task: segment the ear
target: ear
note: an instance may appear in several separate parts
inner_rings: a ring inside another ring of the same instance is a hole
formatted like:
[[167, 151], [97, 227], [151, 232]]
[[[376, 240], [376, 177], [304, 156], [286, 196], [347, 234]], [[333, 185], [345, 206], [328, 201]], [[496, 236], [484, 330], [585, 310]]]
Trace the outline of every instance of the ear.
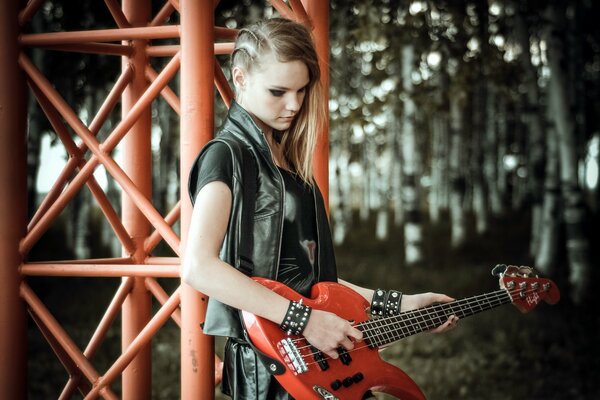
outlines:
[[236, 66], [232, 68], [232, 79], [235, 87], [239, 90], [239, 89], [243, 89], [246, 82], [246, 73], [243, 69], [238, 66]]

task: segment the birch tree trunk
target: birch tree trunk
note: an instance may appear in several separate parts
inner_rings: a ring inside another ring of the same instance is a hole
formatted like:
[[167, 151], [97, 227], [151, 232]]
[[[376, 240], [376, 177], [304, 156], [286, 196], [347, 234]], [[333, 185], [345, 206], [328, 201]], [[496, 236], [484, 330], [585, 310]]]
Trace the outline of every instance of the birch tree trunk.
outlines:
[[498, 139], [496, 122], [497, 110], [496, 104], [497, 92], [494, 85], [488, 82], [486, 85], [485, 119], [485, 131], [483, 143], [483, 151], [484, 173], [486, 185], [488, 192], [488, 200], [489, 208], [493, 215], [498, 216], [503, 212], [503, 205], [498, 185], [498, 164], [497, 160], [498, 154]]
[[392, 172], [391, 181], [393, 196], [392, 201], [394, 213], [394, 225], [397, 227], [403, 226], [405, 218], [405, 211], [403, 198], [402, 194], [403, 186], [402, 165], [404, 164], [401, 146], [401, 142], [399, 138], [401, 134], [401, 125], [394, 111], [390, 117], [392, 129], [395, 134], [393, 143], [394, 155], [391, 168]]
[[535, 257], [535, 265], [545, 276], [554, 276], [559, 245], [559, 231], [561, 218], [560, 201], [560, 184], [559, 165], [558, 138], [554, 127], [550, 127], [546, 132], [546, 164], [545, 179], [543, 197], [543, 205], [538, 229], [539, 243]]
[[508, 180], [507, 171], [504, 162], [505, 157], [508, 153], [508, 149], [507, 116], [506, 98], [503, 96], [499, 96], [498, 101], [498, 111], [497, 109], [498, 116], [497, 135], [498, 139], [497, 150], [497, 174], [498, 172], [497, 184], [500, 200], [502, 203], [502, 209], [504, 209], [508, 190]]
[[540, 90], [538, 84], [538, 75], [536, 67], [532, 64], [530, 48], [530, 38], [524, 18], [524, 11], [516, 12], [515, 25], [515, 32], [516, 38], [522, 49], [520, 61], [524, 74], [523, 82], [526, 88], [526, 101], [524, 119], [528, 129], [528, 182], [529, 186], [528, 190], [531, 201], [532, 216], [530, 250], [530, 254], [534, 255], [538, 254], [538, 249], [545, 224], [542, 208], [547, 206], [541, 204], [547, 202], [544, 184], [544, 173], [545, 169], [544, 164], [545, 153], [544, 138], [544, 123], [542, 111], [540, 107]]
[[559, 147], [561, 192], [563, 203], [563, 216], [566, 228], [566, 243], [569, 268], [569, 280], [572, 287], [572, 298], [577, 303], [581, 303], [590, 293], [590, 284], [591, 272], [589, 243], [584, 231], [583, 224], [586, 212], [581, 190], [578, 184], [577, 167], [578, 162], [576, 148], [575, 132], [572, 115], [568, 101], [567, 86], [565, 72], [561, 66], [561, 60], [564, 55], [562, 44], [557, 34], [563, 25], [559, 19], [559, 11], [554, 7], [547, 7], [548, 20], [552, 22], [555, 30], [551, 32], [545, 31], [548, 47], [548, 62], [551, 72], [549, 84], [549, 104], [557, 132]]
[[412, 76], [414, 60], [414, 48], [412, 44], [403, 46], [402, 53], [403, 111], [402, 124], [403, 186], [402, 190], [405, 213], [404, 231], [405, 249], [405, 261], [407, 265], [414, 265], [422, 260], [422, 231], [419, 198], [419, 191], [417, 175], [418, 164], [416, 139], [414, 126], [416, 109], [412, 96]]
[[470, 171], [472, 179], [472, 205], [476, 221], [476, 229], [477, 233], [482, 234], [488, 230], [488, 213], [487, 190], [483, 177], [482, 165], [485, 168], [482, 142], [484, 134], [484, 127], [483, 118], [486, 107], [485, 101], [487, 100], [485, 82], [485, 80], [481, 74], [479, 81], [475, 86], [472, 104], [472, 122], [473, 126], [472, 131], [472, 151], [470, 161]]
[[449, 170], [451, 187], [449, 200], [451, 225], [451, 243], [454, 248], [459, 247], [464, 244], [466, 237], [466, 228], [465, 215], [463, 207], [465, 192], [465, 179], [462, 160], [464, 147], [463, 138], [463, 118], [462, 109], [465, 97], [463, 92], [458, 91], [450, 96], [450, 116], [451, 136], [449, 160]]
[[431, 188], [429, 194], [429, 214], [431, 222], [435, 224], [439, 222], [441, 210], [448, 208], [448, 158], [447, 156], [449, 147], [447, 123], [445, 116], [441, 115], [434, 115], [431, 121], [432, 142], [431, 145]]

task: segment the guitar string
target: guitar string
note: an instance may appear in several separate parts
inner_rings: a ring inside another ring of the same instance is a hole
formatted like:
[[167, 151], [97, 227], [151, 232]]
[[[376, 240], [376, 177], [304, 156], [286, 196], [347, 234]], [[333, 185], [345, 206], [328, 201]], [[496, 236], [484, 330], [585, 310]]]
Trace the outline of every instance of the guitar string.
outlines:
[[[509, 291], [502, 289], [496, 292], [493, 292], [489, 295], [496, 295], [497, 299], [494, 301], [499, 301], [499, 303], [494, 305], [492, 308], [496, 306], [504, 304], [501, 300], [497, 295], [503, 292], [505, 293]], [[316, 354], [323, 353], [319, 351], [305, 354], [301, 354], [302, 360], [312, 356], [314, 357]], [[371, 347], [367, 344], [361, 346], [353, 348], [352, 350], [347, 350], [348, 352], [352, 352], [366, 348]], [[309, 345], [308, 346], [304, 346], [296, 348], [300, 351], [307, 348], [312, 347]], [[318, 363], [318, 361], [306, 362], [305, 363], [307, 366]], [[536, 289], [529, 289], [523, 293], [526, 293], [536, 291]], [[396, 339], [388, 343], [392, 343], [394, 341], [402, 339], [402, 335]], [[521, 292], [517, 289], [512, 292], [510, 292], [511, 294]], [[463, 300], [469, 300], [475, 297], [485, 296], [483, 295], [479, 295], [472, 298], [462, 299]], [[295, 342], [305, 341], [305, 339], [296, 339]], [[415, 310], [411, 310], [404, 313], [409, 313]], [[410, 334], [420, 333], [415, 331]], [[413, 328], [416, 324], [412, 324]], [[442, 304], [448, 304], [447, 302]], [[388, 325], [394, 325], [393, 323]], [[381, 335], [375, 335], [378, 336], [383, 336]], [[394, 318], [393, 316], [389, 318]], [[369, 322], [368, 320], [364, 322]], [[325, 355], [322, 356], [326, 357]]]
[[[409, 329], [417, 327], [422, 330], [422, 324], [427, 322], [424, 317], [430, 317], [429, 321], [433, 321], [434, 318], [441, 322], [438, 326], [444, 323], [443, 318], [447, 316], [442, 317], [436, 312], [430, 311], [444, 311], [444, 308], [452, 308], [451, 305], [456, 302], [450, 302], [408, 311], [395, 316], [384, 318], [385, 321], [394, 320], [396, 321], [383, 325], [377, 326], [363, 330], [363, 334], [370, 334], [374, 330], [385, 328], [407, 322], [412, 322], [401, 327], [403, 333], [389, 342], [389, 335], [396, 332], [385, 332], [374, 335], [367, 338], [372, 340], [377, 338], [381, 339], [387, 336], [389, 343], [402, 339], [406, 328], [409, 334], [404, 337], [419, 333], [418, 329], [411, 330]], [[455, 301], [467, 303], [461, 308], [466, 309], [467, 305], [473, 312], [473, 304], [482, 308], [476, 312], [485, 310], [481, 306], [481, 298], [490, 297], [486, 301], [491, 308], [504, 304], [501, 296], [509, 293], [511, 301], [514, 294], [523, 293], [526, 295], [538, 290], [536, 289], [523, 290], [517, 288], [513, 289], [501, 289], [495, 292], [479, 295]], [[379, 322], [386, 322], [379, 320], [368, 320], [353, 326], [358, 326], [375, 325]], [[318, 351], [302, 355], [302, 359], [322, 352]], [[292, 340], [294, 344], [305, 341], [304, 337]], [[370, 346], [369, 345], [357, 347], [347, 352], [355, 351]], [[299, 351], [303, 350], [312, 346], [309, 345], [297, 347]], [[417, 310], [420, 316], [409, 316], [408, 314], [416, 314]], [[427, 310], [426, 315], [421, 311]], [[430, 330], [436, 326], [428, 327]], [[399, 317], [409, 317], [405, 319]], [[418, 322], [418, 318], [423, 319]], [[493, 304], [491, 301], [498, 302]], [[306, 364], [314, 364], [315, 362]]]

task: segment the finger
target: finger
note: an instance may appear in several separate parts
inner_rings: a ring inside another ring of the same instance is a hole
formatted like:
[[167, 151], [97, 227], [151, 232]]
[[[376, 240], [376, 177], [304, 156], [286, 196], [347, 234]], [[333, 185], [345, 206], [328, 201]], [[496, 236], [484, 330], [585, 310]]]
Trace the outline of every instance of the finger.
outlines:
[[344, 347], [347, 350], [352, 350], [354, 347], [354, 343], [348, 337], [340, 342], [340, 345]]
[[453, 298], [444, 294], [434, 293], [432, 293], [434, 303], [435, 302], [444, 302], [444, 303], [453, 301], [457, 300]]
[[338, 352], [335, 350], [331, 350], [327, 351], [322, 351], [331, 358], [333, 359], [337, 359], [339, 356]]
[[348, 331], [347, 336], [356, 340], [357, 341], [361, 341], [363, 338], [363, 332], [358, 329], [351, 327], [352, 328]]

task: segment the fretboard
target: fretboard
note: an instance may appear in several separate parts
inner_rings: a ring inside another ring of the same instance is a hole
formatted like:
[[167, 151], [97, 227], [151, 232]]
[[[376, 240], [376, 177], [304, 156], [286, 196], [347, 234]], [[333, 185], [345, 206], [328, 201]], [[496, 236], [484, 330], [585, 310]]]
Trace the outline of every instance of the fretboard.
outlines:
[[479, 295], [447, 303], [443, 303], [422, 308], [402, 313], [396, 316], [374, 319], [358, 324], [357, 328], [363, 332], [365, 342], [371, 347], [379, 347], [390, 344], [399, 340], [418, 333], [436, 328], [446, 322], [448, 318], [452, 315], [462, 318], [476, 314], [483, 311], [489, 310], [504, 304], [511, 303], [511, 297], [506, 290], [502, 289], [497, 291]]

